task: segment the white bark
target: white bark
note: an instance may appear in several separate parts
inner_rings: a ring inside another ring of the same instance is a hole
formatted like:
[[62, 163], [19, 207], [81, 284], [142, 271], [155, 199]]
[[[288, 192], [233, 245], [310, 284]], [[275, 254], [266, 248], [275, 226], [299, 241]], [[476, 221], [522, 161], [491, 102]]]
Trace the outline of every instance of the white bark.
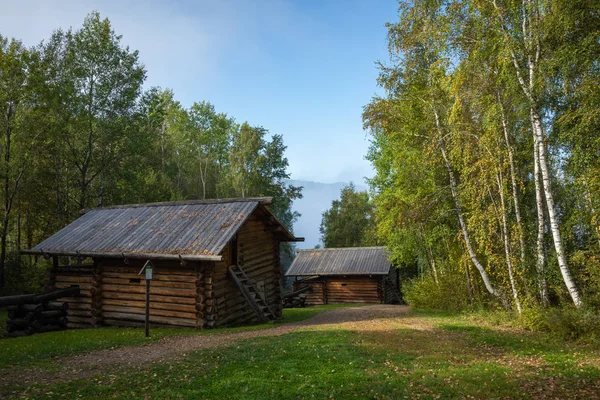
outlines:
[[438, 114], [435, 110], [434, 113], [438, 135], [438, 140], [441, 152], [448, 172], [450, 183], [451, 192], [455, 205], [463, 237], [470, 259], [479, 272], [487, 291], [495, 297], [500, 299], [505, 306], [505, 300], [501, 293], [494, 287], [489, 276], [482, 265], [479, 261], [474, 250], [463, 214], [460, 200], [458, 196], [457, 183], [455, 177], [453, 168], [447, 154]]
[[523, 269], [525, 266], [525, 258], [526, 250], [524, 235], [524, 230], [520, 211], [519, 194], [516, 176], [516, 170], [514, 160], [514, 154], [510, 139], [506, 119], [504, 112], [504, 108], [500, 100], [500, 96], [498, 96], [498, 100], [500, 107], [505, 142], [507, 149], [509, 160], [510, 172], [514, 206], [515, 208], [515, 213], [519, 237], [520, 249], [520, 260]]
[[515, 281], [510, 247], [508, 225], [507, 227], [506, 209], [504, 197], [504, 191], [501, 174], [497, 174], [496, 177], [500, 198], [500, 207], [502, 234], [504, 243], [505, 253], [511, 288], [515, 305], [519, 314], [521, 314], [522, 310]]
[[537, 231], [536, 254], [536, 266], [538, 293], [543, 304], [547, 304], [548, 302], [547, 286], [545, 278], [546, 254], [544, 240], [545, 219], [544, 212], [544, 202], [542, 184], [540, 179], [539, 162], [537, 139], [538, 138], [534, 137], [534, 179], [536, 195], [537, 223], [538, 221]]
[[535, 79], [541, 48], [539, 38], [534, 36], [532, 29], [531, 12], [531, 0], [523, 0], [522, 10], [523, 14], [522, 29], [523, 44], [526, 52], [526, 70], [528, 74], [528, 82], [525, 82], [524, 74], [514, 49], [510, 43], [509, 29], [504, 20], [501, 9], [497, 5], [496, 0], [491, 0], [498, 14], [499, 23], [506, 39], [506, 45], [509, 51], [518, 81], [529, 103], [530, 113], [535, 146], [537, 150], [537, 160], [542, 178], [542, 184], [546, 202], [554, 244], [560, 270], [570, 295], [576, 307], [582, 306], [580, 295], [569, 270], [563, 247], [553, 195], [549, 168], [546, 151], [545, 136], [534, 88]]
[[580, 307], [582, 304], [581, 297], [570, 272], [564, 251], [563, 244], [558, 222], [558, 217], [556, 211], [551, 184], [551, 178], [547, 158], [545, 142], [545, 134], [542, 126], [540, 117], [535, 108], [531, 108], [531, 113], [534, 132], [537, 138], [539, 163], [549, 219], [552, 234], [556, 253], [561, 274], [573, 301], [576, 307]]

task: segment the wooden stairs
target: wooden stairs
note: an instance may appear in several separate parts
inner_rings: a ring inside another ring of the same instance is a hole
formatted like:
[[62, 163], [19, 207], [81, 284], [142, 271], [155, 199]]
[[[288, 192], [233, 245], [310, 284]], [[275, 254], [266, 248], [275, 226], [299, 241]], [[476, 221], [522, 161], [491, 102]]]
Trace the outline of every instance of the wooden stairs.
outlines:
[[252, 281], [247, 276], [243, 269], [238, 265], [232, 265], [228, 267], [228, 273], [230, 277], [236, 284], [240, 290], [249, 306], [252, 308], [262, 322], [273, 321], [277, 318], [276, 317], [260, 294]]

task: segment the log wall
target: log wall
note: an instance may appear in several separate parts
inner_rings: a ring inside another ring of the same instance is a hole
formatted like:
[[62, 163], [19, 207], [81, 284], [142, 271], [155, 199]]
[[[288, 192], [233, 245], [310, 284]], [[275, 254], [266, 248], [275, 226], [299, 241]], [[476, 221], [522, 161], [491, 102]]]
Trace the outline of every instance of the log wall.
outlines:
[[293, 290], [297, 290], [307, 286], [313, 286], [313, 292], [301, 294], [306, 297], [306, 305], [313, 305], [351, 303], [381, 303], [386, 301], [384, 279], [384, 277], [374, 277], [362, 276], [354, 277], [330, 276], [300, 280], [293, 282]]
[[359, 277], [350, 277], [346, 278], [327, 278], [326, 284], [327, 286], [327, 300], [329, 304], [344, 303], [381, 303], [383, 299], [382, 293], [381, 278]]
[[[238, 263], [255, 285], [260, 293], [276, 316], [281, 317], [282, 310], [281, 289], [281, 274], [279, 264], [279, 244], [272, 233], [266, 230], [266, 224], [257, 216], [252, 216], [238, 231], [237, 240]], [[223, 252], [224, 260], [215, 264], [214, 275], [215, 309], [216, 317], [213, 326], [217, 326], [257, 322], [258, 318], [252, 309], [247, 303], [239, 289], [227, 274], [227, 268], [232, 263], [230, 246], [236, 242], [231, 242]]]
[[69, 307], [67, 312], [68, 324], [68, 328], [83, 328], [97, 326], [101, 323], [101, 316], [98, 315], [98, 304], [93, 302], [97, 299], [98, 287], [99, 285], [96, 265], [90, 264], [86, 265], [82, 265], [62, 266], [53, 268], [50, 274], [51, 278], [47, 287], [47, 291], [52, 291], [56, 289], [68, 288], [73, 285], [79, 285], [81, 294], [77, 297], [69, 297], [57, 299], [61, 302], [69, 302]]
[[[204, 298], [204, 262], [188, 263], [184, 266], [177, 265], [179, 263], [154, 261], [153, 279], [150, 286], [150, 322], [155, 325], [170, 325], [190, 327], [200, 327], [204, 325], [204, 311], [202, 305]], [[99, 262], [102, 273], [101, 296], [103, 321], [105, 325], [128, 326], [143, 326], [145, 319], [145, 304], [146, 282], [143, 276], [138, 274], [144, 262], [131, 259], [127, 265], [120, 259], [103, 259]]]
[[312, 286], [313, 290], [312, 292], [306, 292], [301, 295], [306, 298], [305, 304], [309, 306], [322, 305], [327, 304], [325, 297], [325, 288], [323, 280], [300, 280], [298, 281], [294, 281], [292, 285], [292, 290], [295, 291], [304, 287], [308, 286]]
[[[239, 289], [227, 274], [228, 267], [231, 263], [231, 242], [222, 252], [223, 262], [188, 262], [182, 266], [179, 262], [167, 261], [153, 261], [154, 269], [150, 293], [150, 322], [154, 325], [170, 325], [190, 327], [213, 327], [258, 321], [258, 317], [246, 302]], [[138, 275], [145, 261], [130, 259], [126, 262], [122, 259], [99, 258], [94, 260], [94, 265], [72, 267], [62, 266], [53, 268], [48, 278], [48, 288], [62, 288], [77, 284], [81, 287], [81, 297], [60, 299], [69, 302], [69, 327], [87, 327], [103, 325], [126, 326], [143, 326], [145, 319], [145, 277]], [[279, 260], [279, 243], [260, 215], [255, 214], [242, 226], [237, 235], [237, 252], [238, 263], [253, 282], [275, 315], [281, 318], [282, 308], [281, 274]]]

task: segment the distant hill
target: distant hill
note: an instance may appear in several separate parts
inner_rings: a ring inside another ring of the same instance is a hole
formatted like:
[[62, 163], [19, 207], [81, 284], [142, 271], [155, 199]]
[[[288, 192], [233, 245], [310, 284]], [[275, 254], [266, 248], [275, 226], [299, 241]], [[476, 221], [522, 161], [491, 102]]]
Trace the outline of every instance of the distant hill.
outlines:
[[[294, 226], [294, 232], [297, 237], [305, 237], [305, 242], [297, 243], [297, 247], [302, 249], [307, 248], [313, 248], [320, 243], [320, 234], [319, 229], [322, 217], [322, 213], [330, 207], [332, 201], [339, 198], [341, 189], [350, 182], [323, 183], [311, 181], [289, 180], [288, 183], [295, 186], [304, 186], [302, 199], [294, 201], [293, 205], [293, 209], [301, 214], [301, 216]], [[367, 190], [367, 186], [357, 185], [355, 183], [357, 190]]]

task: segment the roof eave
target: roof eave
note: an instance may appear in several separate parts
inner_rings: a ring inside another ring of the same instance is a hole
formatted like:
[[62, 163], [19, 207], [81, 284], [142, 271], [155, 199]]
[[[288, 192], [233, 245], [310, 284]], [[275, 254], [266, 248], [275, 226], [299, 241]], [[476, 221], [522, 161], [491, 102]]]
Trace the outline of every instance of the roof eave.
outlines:
[[379, 275], [384, 276], [389, 274], [389, 270], [388, 272], [359, 272], [361, 273], [353, 272], [347, 272], [325, 273], [290, 273], [286, 272], [284, 276], [342, 276], [344, 275], [349, 276], [360, 276]]
[[129, 252], [92, 252], [80, 251], [74, 252], [70, 251], [48, 250], [43, 249], [39, 250], [30, 249], [28, 250], [21, 250], [22, 255], [23, 254], [46, 256], [64, 256], [87, 257], [119, 258], [134, 259], [172, 260], [185, 261], [222, 261], [222, 256], [218, 255], [205, 255], [183, 254], [171, 254], [151, 253]]

